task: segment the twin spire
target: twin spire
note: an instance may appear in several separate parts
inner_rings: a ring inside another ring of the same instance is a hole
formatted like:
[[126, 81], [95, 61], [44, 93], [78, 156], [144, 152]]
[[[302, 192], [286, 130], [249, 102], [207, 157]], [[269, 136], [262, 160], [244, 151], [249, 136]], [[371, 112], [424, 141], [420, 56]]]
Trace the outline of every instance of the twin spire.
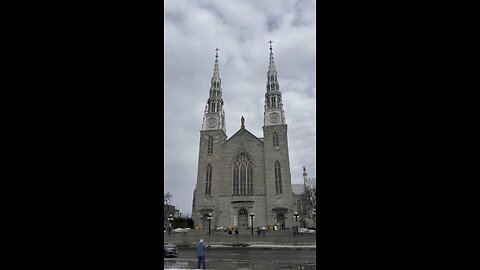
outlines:
[[[225, 113], [223, 108], [223, 104], [221, 82], [219, 71], [218, 54], [219, 48], [216, 49], [214, 68], [208, 100], [205, 108], [204, 119], [202, 129], [203, 130], [223, 129], [226, 133], [225, 124]], [[265, 125], [272, 125], [285, 124], [281, 99], [281, 94], [279, 90], [279, 85], [277, 79], [277, 73], [275, 68], [272, 45], [273, 41], [270, 39], [270, 54], [269, 65], [267, 75], [267, 89], [265, 97], [266, 99], [266, 111], [270, 108], [275, 109], [270, 111], [269, 112], [268, 117], [273, 120], [268, 123], [264, 122]], [[273, 113], [276, 115], [269, 115]]]

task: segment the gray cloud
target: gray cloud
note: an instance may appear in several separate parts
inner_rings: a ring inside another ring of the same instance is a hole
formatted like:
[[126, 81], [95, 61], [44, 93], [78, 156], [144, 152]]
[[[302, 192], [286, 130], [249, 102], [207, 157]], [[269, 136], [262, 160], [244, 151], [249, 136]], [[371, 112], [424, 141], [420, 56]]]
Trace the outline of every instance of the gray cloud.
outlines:
[[215, 48], [219, 46], [219, 62], [226, 116], [227, 135], [231, 137], [240, 127], [240, 116], [246, 117], [246, 128], [258, 137], [263, 137], [262, 131], [264, 98], [269, 52], [267, 40], [272, 39], [276, 66], [284, 103], [284, 107], [288, 129], [292, 183], [302, 183], [302, 167], [306, 165], [309, 176], [316, 176], [316, 141], [316, 119], [315, 110], [316, 88], [315, 61], [316, 45], [315, 22], [315, 0], [290, 1], [286, 0], [272, 2], [255, 0], [241, 1], [183, 1], [165, 1], [164, 42], [164, 98], [164, 130], [165, 162], [164, 189], [174, 194], [172, 202], [185, 214], [191, 214], [192, 196], [196, 181], [198, 157], [199, 135], [213, 71]]

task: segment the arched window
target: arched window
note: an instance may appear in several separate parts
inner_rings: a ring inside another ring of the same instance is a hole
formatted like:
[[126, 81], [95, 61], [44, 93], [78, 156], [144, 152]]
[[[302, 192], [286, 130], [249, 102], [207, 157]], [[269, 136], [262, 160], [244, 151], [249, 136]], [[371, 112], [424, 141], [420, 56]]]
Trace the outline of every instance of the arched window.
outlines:
[[233, 173], [233, 194], [253, 194], [253, 172], [252, 163], [245, 154], [241, 154], [234, 162]]
[[207, 166], [206, 181], [206, 185], [205, 194], [207, 195], [211, 195], [211, 191], [212, 177], [212, 168], [210, 164]]
[[213, 152], [213, 137], [211, 136], [209, 136], [208, 143], [208, 154], [212, 154]]
[[272, 73], [271, 77], [271, 81], [274, 81], [274, 75]]
[[275, 182], [276, 193], [282, 193], [282, 189], [281, 174], [281, 170], [280, 163], [277, 161], [276, 160], [274, 168]]
[[278, 139], [278, 135], [275, 131], [273, 134], [273, 147], [278, 149], [279, 144]]

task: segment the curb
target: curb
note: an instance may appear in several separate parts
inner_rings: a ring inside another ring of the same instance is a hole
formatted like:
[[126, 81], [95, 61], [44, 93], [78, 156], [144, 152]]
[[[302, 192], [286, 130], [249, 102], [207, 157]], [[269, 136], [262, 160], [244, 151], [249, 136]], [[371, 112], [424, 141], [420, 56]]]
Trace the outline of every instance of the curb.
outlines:
[[[260, 249], [298, 249], [296, 250], [305, 249], [316, 249], [316, 244], [315, 246], [309, 245], [304, 245], [290, 246], [284, 245], [286, 246], [278, 245], [251, 245], [244, 243], [238, 243], [240, 244], [232, 245], [207, 245], [207, 248], [212, 249], [218, 249], [227, 248], [234, 249], [239, 248]], [[197, 246], [195, 245], [176, 245], [180, 248], [194, 248]]]

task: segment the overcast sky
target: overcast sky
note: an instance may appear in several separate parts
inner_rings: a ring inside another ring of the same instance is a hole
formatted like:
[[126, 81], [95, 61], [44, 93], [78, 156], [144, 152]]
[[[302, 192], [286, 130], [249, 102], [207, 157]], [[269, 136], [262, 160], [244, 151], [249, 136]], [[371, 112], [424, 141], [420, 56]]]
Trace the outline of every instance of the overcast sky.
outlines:
[[197, 174], [199, 141], [204, 109], [208, 98], [215, 57], [215, 47], [219, 48], [219, 66], [226, 117], [227, 136], [230, 137], [240, 129], [240, 117], [245, 116], [245, 128], [258, 137], [263, 137], [262, 127], [269, 55], [269, 40], [273, 40], [273, 51], [288, 130], [288, 137], [292, 183], [303, 183], [302, 169], [305, 165], [310, 178], [316, 176], [316, 125], [315, 110], [316, 90], [315, 59], [316, 53], [315, 0], [285, 1], [254, 0], [250, 1], [208, 1], [176, 0], [178, 1], [164, 1], [164, 150], [164, 190], [173, 194], [172, 204], [183, 214], [191, 215], [193, 194]]

